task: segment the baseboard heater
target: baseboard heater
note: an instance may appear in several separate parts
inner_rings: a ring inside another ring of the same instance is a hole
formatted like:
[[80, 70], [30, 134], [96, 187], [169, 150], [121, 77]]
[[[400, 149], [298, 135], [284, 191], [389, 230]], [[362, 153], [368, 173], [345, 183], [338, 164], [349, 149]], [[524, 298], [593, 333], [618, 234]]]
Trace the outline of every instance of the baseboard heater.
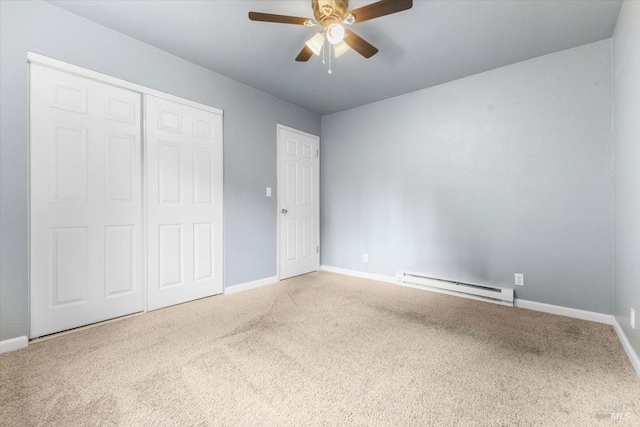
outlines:
[[513, 307], [514, 295], [514, 290], [510, 288], [506, 288], [490, 285], [483, 285], [453, 281], [440, 278], [431, 277], [417, 273], [399, 272], [396, 278], [402, 283], [426, 287], [442, 293], [480, 300]]

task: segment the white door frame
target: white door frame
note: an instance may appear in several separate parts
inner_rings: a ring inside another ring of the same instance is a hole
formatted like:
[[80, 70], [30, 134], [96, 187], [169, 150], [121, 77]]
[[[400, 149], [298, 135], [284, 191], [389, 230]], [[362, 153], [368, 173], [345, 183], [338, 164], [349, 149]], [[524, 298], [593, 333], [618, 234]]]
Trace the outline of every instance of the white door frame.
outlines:
[[[146, 106], [145, 95], [150, 95], [179, 103], [219, 115], [224, 117], [224, 111], [214, 107], [166, 93], [144, 86], [88, 69], [36, 53], [27, 50], [27, 79], [28, 83], [27, 94], [29, 100], [30, 82], [30, 64], [34, 63], [42, 65], [71, 74], [95, 80], [103, 83], [137, 92], [142, 95], [141, 108], [141, 121], [142, 131], [140, 160], [141, 164], [141, 183], [142, 189], [141, 193], [142, 209], [142, 245], [140, 257], [143, 261], [141, 283], [144, 302], [143, 307], [145, 314], [148, 310], [147, 249], [147, 228], [148, 224], [146, 199], [147, 195], [147, 184], [145, 163], [147, 147], [147, 124], [145, 118]], [[27, 231], [28, 245], [28, 258], [27, 262], [28, 274], [28, 327], [31, 328], [31, 299], [32, 287], [30, 271], [31, 251], [30, 243], [31, 227], [31, 219], [29, 218]], [[28, 126], [28, 203], [29, 217], [31, 210], [31, 166], [30, 157], [31, 143], [30, 126]], [[224, 251], [223, 249], [222, 260], [223, 290], [225, 281], [224, 258]], [[223, 193], [224, 191], [224, 160], [223, 162]], [[29, 121], [31, 120], [30, 113], [30, 105], [28, 105]], [[224, 224], [224, 208], [221, 222]], [[222, 238], [224, 248], [224, 231]], [[224, 143], [224, 129], [223, 131], [223, 145]]]
[[[281, 264], [280, 255], [281, 242], [280, 227], [280, 221], [282, 186], [280, 179], [281, 164], [280, 157], [280, 136], [281, 130], [285, 130], [318, 140], [318, 150], [320, 149], [320, 137], [300, 130], [283, 125], [279, 123], [277, 124], [276, 147], [277, 169], [276, 173], [277, 183], [277, 207], [276, 211], [277, 255], [277, 280], [280, 281], [280, 268]], [[318, 238], [317, 247], [321, 248], [320, 231], [320, 199], [319, 195], [320, 183], [320, 159], [318, 151], [318, 166], [316, 174], [315, 199], [317, 206], [317, 214], [316, 231]], [[316, 269], [318, 272], [320, 265], [320, 253], [318, 248]]]

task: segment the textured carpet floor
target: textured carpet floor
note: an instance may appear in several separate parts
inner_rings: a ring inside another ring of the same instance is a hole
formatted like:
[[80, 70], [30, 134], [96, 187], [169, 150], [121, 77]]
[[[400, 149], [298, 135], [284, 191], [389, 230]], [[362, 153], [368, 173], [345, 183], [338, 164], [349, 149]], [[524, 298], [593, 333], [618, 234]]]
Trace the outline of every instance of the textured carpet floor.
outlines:
[[438, 425], [487, 426], [510, 425], [611, 425], [610, 412], [627, 411], [630, 417], [616, 425], [640, 425], [640, 384], [611, 326], [474, 301], [329, 273], [315, 273], [246, 292], [204, 299], [33, 343], [26, 349], [0, 356], [0, 426], [56, 425], [61, 426], [111, 425]]

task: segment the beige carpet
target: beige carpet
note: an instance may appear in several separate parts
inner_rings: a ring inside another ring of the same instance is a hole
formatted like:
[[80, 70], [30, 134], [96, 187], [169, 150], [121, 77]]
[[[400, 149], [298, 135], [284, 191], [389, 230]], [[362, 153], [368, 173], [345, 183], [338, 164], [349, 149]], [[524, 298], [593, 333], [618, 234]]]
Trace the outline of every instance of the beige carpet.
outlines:
[[0, 426], [173, 425], [357, 425], [566, 426], [611, 425], [611, 411], [628, 411], [631, 419], [620, 421], [616, 425], [640, 425], [640, 384], [611, 326], [480, 302], [328, 273], [315, 273], [243, 293], [213, 297], [33, 343], [26, 349], [0, 356]]

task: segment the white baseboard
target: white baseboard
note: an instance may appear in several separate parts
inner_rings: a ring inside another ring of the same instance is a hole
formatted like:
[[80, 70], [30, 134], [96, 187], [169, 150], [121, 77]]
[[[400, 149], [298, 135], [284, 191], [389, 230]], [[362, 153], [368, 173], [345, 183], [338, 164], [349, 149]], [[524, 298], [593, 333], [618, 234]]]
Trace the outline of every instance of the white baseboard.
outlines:
[[613, 321], [613, 316], [608, 314], [588, 311], [543, 303], [521, 299], [514, 299], [514, 307], [520, 308], [558, 315], [585, 320], [611, 325]]
[[[373, 280], [391, 283], [399, 285], [406, 285], [396, 281], [395, 277], [377, 274], [373, 273], [363, 272], [330, 266], [324, 265], [320, 265], [320, 271], [325, 271], [340, 274], [357, 277]], [[417, 286], [408, 286], [411, 287], [419, 287]]]
[[[612, 317], [611, 315], [571, 308], [542, 303], [520, 299], [514, 299], [514, 307], [521, 308], [569, 317], [597, 322], [612, 325]], [[409, 287], [471, 299], [479, 299], [471, 296], [451, 292], [447, 292], [443, 290], [404, 283], [398, 282], [395, 277], [363, 272], [336, 267], [321, 265], [320, 270], [346, 275], [374, 280], [381, 281], [398, 285]], [[478, 300], [486, 301], [483, 298]]]
[[279, 282], [278, 276], [270, 277], [253, 281], [235, 285], [224, 288], [224, 294], [231, 294], [248, 290], [267, 285]]
[[0, 341], [0, 354], [1, 354], [25, 348], [28, 346], [28, 338], [25, 336], [18, 337], [6, 340]]
[[640, 358], [632, 346], [626, 335], [614, 315], [613, 320], [613, 327], [617, 334], [621, 342], [622, 346], [626, 353], [639, 378], [640, 378]]

